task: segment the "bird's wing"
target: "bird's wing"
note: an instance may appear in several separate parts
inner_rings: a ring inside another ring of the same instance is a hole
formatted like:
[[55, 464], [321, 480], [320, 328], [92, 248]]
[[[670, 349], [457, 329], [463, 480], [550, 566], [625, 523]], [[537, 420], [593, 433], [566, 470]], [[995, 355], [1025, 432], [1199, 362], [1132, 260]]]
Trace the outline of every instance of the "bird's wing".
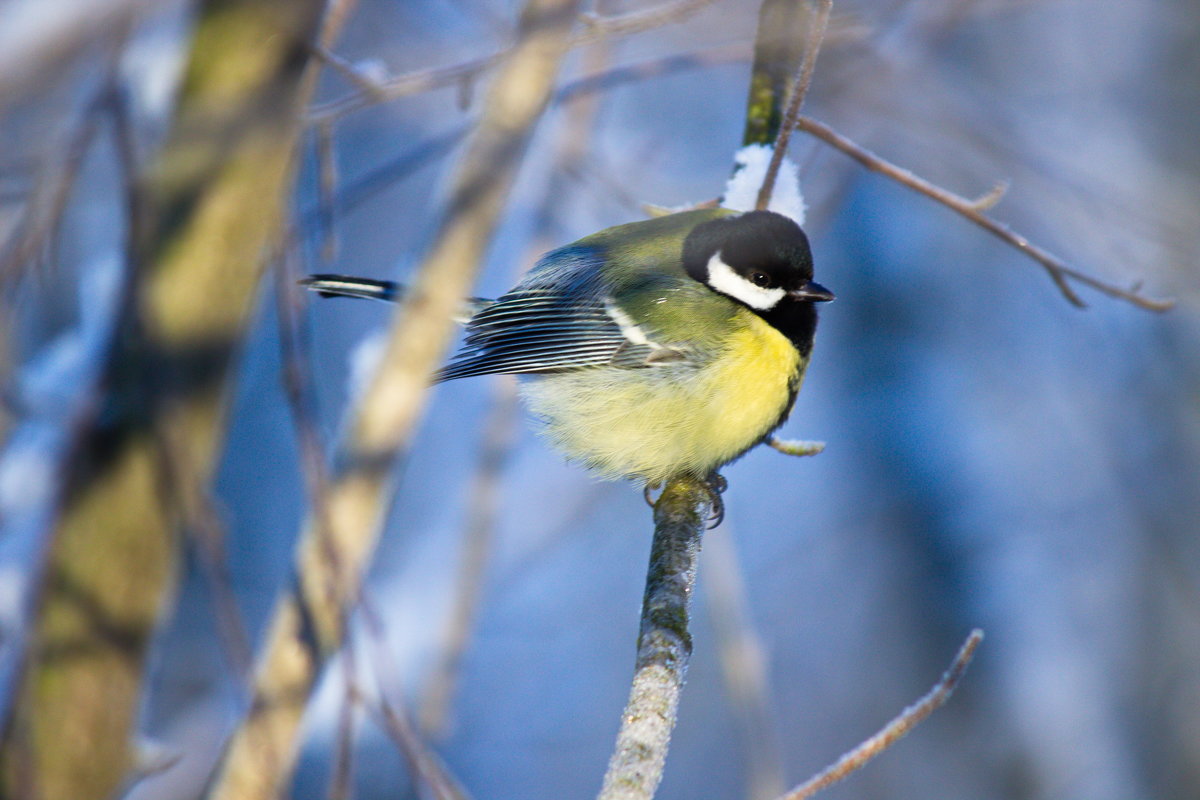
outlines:
[[552, 373], [591, 367], [645, 368], [687, 361], [690, 355], [688, 347], [655, 341], [655, 333], [626, 315], [602, 294], [578, 293], [566, 295], [552, 288], [517, 288], [481, 311], [469, 321], [464, 345], [456, 356], [436, 377], [440, 381], [485, 374], [508, 373]]

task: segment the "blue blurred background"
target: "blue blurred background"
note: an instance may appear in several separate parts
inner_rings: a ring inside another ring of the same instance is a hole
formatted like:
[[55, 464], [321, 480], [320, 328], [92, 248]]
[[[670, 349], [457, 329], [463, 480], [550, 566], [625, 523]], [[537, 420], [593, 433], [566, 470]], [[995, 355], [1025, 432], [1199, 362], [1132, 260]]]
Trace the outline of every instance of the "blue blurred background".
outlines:
[[[771, 798], [833, 760], [927, 690], [973, 626], [988, 636], [952, 703], [881, 759], [825, 795], [832, 798], [1194, 798], [1200, 781], [1200, 339], [1197, 280], [1200, 257], [1200, 4], [1190, 0], [850, 0], [838, 2], [806, 111], [883, 156], [967, 197], [1011, 181], [995, 216], [1081, 269], [1180, 303], [1159, 315], [1081, 288], [1088, 310], [1071, 308], [1036, 263], [950, 212], [801, 135], [795, 141], [819, 278], [839, 299], [824, 309], [813, 362], [785, 436], [828, 442], [824, 455], [797, 460], [761, 448], [727, 469], [726, 523], [707, 536], [694, 614], [695, 651], [660, 798]], [[634, 486], [598, 483], [548, 449], [513, 408], [506, 379], [476, 379], [439, 386], [403, 474], [367, 591], [388, 653], [359, 618], [357, 671], [370, 692], [374, 667], [390, 695], [419, 717], [441, 664], [487, 438], [499, 438], [497, 493], [483, 573], [471, 580], [480, 598], [442, 725], [428, 737], [451, 771], [480, 800], [586, 797], [598, 790], [628, 690], [652, 522]], [[544, 250], [642, 215], [641, 202], [679, 206], [719, 195], [741, 139], [757, 2], [720, 0], [680, 23], [577, 50], [561, 79], [691, 53], [688, 65], [556, 104], [541, 123], [477, 291], [495, 297]], [[452, 86], [349, 113], [333, 129], [340, 198], [330, 253], [315, 215], [318, 164], [310, 145], [294, 204], [307, 243], [305, 268], [403, 280], [419, 262], [439, 214], [439, 198], [459, 152], [448, 136], [472, 119], [484, 78], [471, 96]], [[226, 528], [232, 585], [251, 634], [258, 637], [285, 578], [307, 505], [292, 419], [282, 390], [277, 295], [269, 284], [243, 361], [215, 496]], [[178, 768], [137, 788], [136, 798], [193, 796], [230, 726], [241, 691], [216, 628], [211, 585], [191, 562], [157, 647], [146, 730], [185, 755]], [[396, 74], [486, 56], [510, 42], [518, 5], [508, 0], [360, 0], [337, 50], [362, 70]], [[383, 304], [314, 300], [305, 313], [321, 434], [332, 443], [347, 402], [354, 354], [391, 320]], [[61, 280], [69, 286], [119, 248], [108, 203], [112, 154], [92, 153], [59, 243]], [[313, 707], [294, 797], [325, 798], [345, 685], [338, 664]], [[356, 735], [356, 797], [416, 797], [399, 753], [369, 720]], [[139, 32], [138, 106], [154, 126], [157, 83], [178, 57], [185, 30], [176, 9], [148, 19]], [[34, 154], [70, 96], [70, 76], [27, 119], [3, 121], [12, 152]], [[318, 101], [340, 98], [353, 88], [327, 69]], [[24, 331], [53, 331], [57, 311], [24, 322]], [[645, 5], [605, 3], [606, 14]]]

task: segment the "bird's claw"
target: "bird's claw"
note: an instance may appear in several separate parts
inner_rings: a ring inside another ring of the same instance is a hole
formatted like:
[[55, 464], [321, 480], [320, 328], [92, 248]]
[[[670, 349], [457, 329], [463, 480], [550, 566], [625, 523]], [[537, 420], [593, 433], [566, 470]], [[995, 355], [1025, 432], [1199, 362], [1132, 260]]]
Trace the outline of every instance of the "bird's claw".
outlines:
[[[708, 493], [708, 498], [711, 508], [709, 530], [721, 525], [725, 515], [725, 508], [721, 494], [726, 490], [728, 483], [726, 479], [718, 473], [713, 472], [701, 481]], [[657, 501], [651, 494], [660, 488], [661, 484], [655, 483], [647, 483], [643, 489], [643, 497], [648, 506], [655, 508]]]
[[717, 528], [723, 521], [725, 516], [725, 505], [721, 495], [728, 487], [728, 481], [716, 471], [705, 478], [704, 483], [708, 490], [711, 509], [709, 529]]

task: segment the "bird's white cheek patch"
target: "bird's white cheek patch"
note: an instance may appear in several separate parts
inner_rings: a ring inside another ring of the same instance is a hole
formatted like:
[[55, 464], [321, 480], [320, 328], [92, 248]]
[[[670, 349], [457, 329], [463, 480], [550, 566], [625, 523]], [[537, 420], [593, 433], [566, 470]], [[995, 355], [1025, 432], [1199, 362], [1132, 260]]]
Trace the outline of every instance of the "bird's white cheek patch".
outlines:
[[764, 311], [773, 308], [785, 295], [785, 290], [781, 288], [766, 288], [755, 285], [739, 274], [721, 259], [719, 251], [711, 257], [708, 263], [708, 285], [715, 290], [740, 301], [755, 309]]

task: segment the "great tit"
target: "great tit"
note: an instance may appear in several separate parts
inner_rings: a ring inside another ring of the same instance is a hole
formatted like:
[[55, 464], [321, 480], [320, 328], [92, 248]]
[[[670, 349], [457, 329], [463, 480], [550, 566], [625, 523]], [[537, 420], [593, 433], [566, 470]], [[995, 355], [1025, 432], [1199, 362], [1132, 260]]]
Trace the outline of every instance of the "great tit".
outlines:
[[[711, 209], [684, 212], [609, 228], [547, 253], [515, 287], [494, 301], [476, 300], [461, 349], [436, 376], [437, 382], [497, 372], [523, 375], [521, 394], [554, 446], [605, 478], [631, 477], [652, 487], [683, 473], [718, 482], [717, 470], [764, 441], [788, 418], [810, 357], [817, 320], [815, 303], [833, 300], [833, 293], [813, 281], [812, 255], [806, 235], [794, 221], [775, 212]], [[318, 274], [303, 281], [310, 289], [324, 294], [396, 300], [396, 283]]]

